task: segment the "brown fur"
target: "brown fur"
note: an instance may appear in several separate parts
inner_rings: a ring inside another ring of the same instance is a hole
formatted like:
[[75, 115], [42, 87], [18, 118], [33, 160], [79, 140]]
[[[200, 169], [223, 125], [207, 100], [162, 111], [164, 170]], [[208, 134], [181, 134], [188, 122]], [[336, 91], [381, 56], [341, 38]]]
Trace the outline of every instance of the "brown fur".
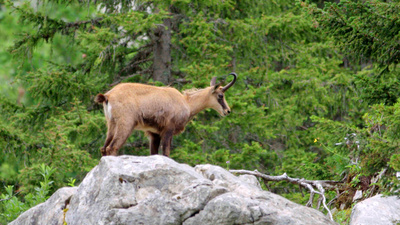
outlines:
[[[230, 113], [230, 109], [224, 97], [224, 87], [215, 84], [215, 77], [211, 82], [211, 86], [204, 89], [186, 91], [182, 94], [176, 89], [169, 87], [159, 87], [135, 83], [125, 83], [119, 84], [105, 94], [98, 94], [95, 99], [96, 102], [103, 104], [105, 114], [108, 128], [106, 141], [101, 150], [102, 155], [117, 155], [119, 149], [134, 130], [142, 130], [148, 134], [150, 141], [150, 154], [157, 154], [161, 143], [164, 155], [169, 156], [171, 145], [173, 135], [177, 135], [183, 131], [187, 123], [199, 112], [207, 108], [213, 108], [223, 116]], [[236, 79], [236, 73], [235, 78], [229, 85], [232, 86]]]

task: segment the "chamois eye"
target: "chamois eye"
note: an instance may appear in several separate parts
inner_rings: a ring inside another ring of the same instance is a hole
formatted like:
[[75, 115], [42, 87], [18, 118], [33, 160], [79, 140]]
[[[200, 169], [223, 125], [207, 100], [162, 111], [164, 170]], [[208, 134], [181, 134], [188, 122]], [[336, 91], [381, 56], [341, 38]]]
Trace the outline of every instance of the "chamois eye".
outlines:
[[221, 99], [224, 97], [223, 94], [218, 94], [218, 98]]

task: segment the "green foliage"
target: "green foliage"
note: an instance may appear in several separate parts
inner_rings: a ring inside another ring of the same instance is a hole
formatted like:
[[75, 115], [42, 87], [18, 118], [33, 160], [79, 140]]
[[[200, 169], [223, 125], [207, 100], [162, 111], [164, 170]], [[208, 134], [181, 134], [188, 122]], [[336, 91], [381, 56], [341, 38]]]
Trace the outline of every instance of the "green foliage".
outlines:
[[351, 60], [361, 62], [362, 67], [373, 62], [378, 66], [373, 70], [364, 71], [358, 76], [356, 81], [363, 93], [363, 99], [372, 104], [383, 103], [391, 105], [395, 103], [399, 94], [398, 87], [399, 82], [395, 72], [396, 66], [399, 62], [400, 56], [398, 52], [399, 45], [397, 41], [399, 37], [399, 25], [400, 21], [398, 17], [399, 9], [399, 5], [395, 3], [387, 3], [384, 1], [340, 1], [340, 3], [327, 3], [323, 10], [314, 7], [310, 7], [310, 13], [314, 14], [318, 24], [325, 32], [329, 33], [336, 44], [346, 56]]
[[14, 186], [10, 185], [7, 186], [4, 193], [0, 195], [1, 202], [0, 203], [0, 224], [6, 224], [14, 220], [23, 212], [34, 206], [47, 200], [51, 193], [53, 185], [52, 176], [56, 170], [53, 168], [42, 163], [35, 172], [37, 174], [41, 177], [39, 185], [34, 188], [34, 192], [27, 194], [23, 196], [23, 200], [18, 199], [17, 195], [21, 196], [20, 191], [16, 192], [15, 193]]
[[[85, 76], [70, 65], [61, 66], [57, 63], [64, 62], [71, 63], [75, 61], [68, 57], [76, 56], [73, 51], [76, 47], [70, 46], [71, 52], [69, 56], [65, 56], [66, 51], [59, 47], [65, 44], [61, 42], [60, 36], [55, 35], [52, 39], [51, 45], [41, 42], [42, 49], [29, 53], [34, 47], [29, 45], [31, 40], [23, 45], [25, 49], [32, 48], [19, 55], [18, 50], [12, 52], [18, 59], [18, 64], [12, 63], [9, 67], [13, 66], [14, 72], [3, 72], [8, 75], [0, 79], [8, 79], [7, 83], [14, 82], [15, 88], [2, 89], [8, 94], [1, 96], [0, 111], [2, 112], [0, 126], [0, 144], [3, 157], [0, 161], [1, 169], [0, 176], [3, 184], [7, 184], [17, 186], [26, 191], [33, 192], [35, 187], [39, 185], [35, 171], [44, 163], [61, 172], [55, 173], [52, 177], [55, 189], [63, 185], [66, 178], [70, 176], [82, 176], [87, 171], [91, 169], [95, 163], [87, 151], [82, 151], [83, 146], [91, 145], [94, 139], [86, 138], [93, 132], [104, 129], [100, 125], [104, 120], [100, 115], [94, 116], [88, 113], [82, 101], [90, 102], [91, 88], [99, 80], [94, 77]], [[14, 32], [30, 31], [31, 26], [16, 26], [17, 17], [6, 15], [1, 19], [8, 23], [1, 23], [4, 30], [8, 31], [14, 27]], [[8, 2], [8, 5], [18, 12], [29, 12], [20, 17], [28, 24], [28, 19], [34, 12], [30, 10], [30, 5], [24, 4], [17, 8]], [[68, 13], [60, 6], [57, 11], [52, 11], [47, 7], [41, 14], [47, 12], [52, 16], [75, 17], [75, 13]], [[4, 32], [4, 40], [11, 39], [12, 33]], [[47, 69], [44, 69], [44, 61], [49, 61], [51, 56], [52, 62], [47, 64]], [[29, 60], [30, 66], [25, 65], [20, 63], [26, 61], [26, 56]], [[38, 16], [36, 22], [43, 23]], [[10, 46], [11, 41], [5, 43]], [[44, 26], [51, 25], [47, 23]]]
[[398, 88], [400, 84], [396, 71], [388, 72], [381, 74], [380, 69], [378, 68], [366, 68], [356, 74], [355, 78], [355, 84], [359, 87], [363, 87], [360, 93], [360, 97], [365, 101], [371, 104], [376, 104], [383, 103], [387, 105], [391, 105], [395, 104], [400, 93]]
[[349, 224], [350, 220], [351, 213], [351, 209], [347, 209], [345, 210], [337, 211], [337, 212], [333, 214], [333, 216], [334, 220], [340, 224]]
[[399, 56], [396, 52], [398, 47], [397, 41], [400, 29], [399, 26], [400, 21], [398, 17], [400, 8], [398, 4], [394, 3], [387, 3], [383, 1], [350, 1], [346, 0], [339, 3], [327, 3], [322, 11], [313, 7], [312, 12], [316, 14], [320, 26], [327, 31], [328, 30], [343, 52], [356, 58], [370, 58], [383, 66], [387, 67], [393, 64], [399, 64]]
[[392, 168], [397, 171], [400, 171], [400, 154], [393, 154], [390, 159], [390, 162], [389, 163]]
[[68, 186], [73, 187], [75, 186], [76, 179], [71, 177], [67, 179], [67, 184]]
[[[192, 165], [210, 163], [229, 169], [250, 169], [273, 175], [287, 174], [292, 177], [339, 180], [348, 176], [351, 188], [358, 188], [360, 179], [365, 176], [374, 176], [387, 167], [388, 178], [378, 181], [379, 191], [393, 191], [399, 182], [390, 175], [400, 170], [398, 145], [400, 124], [399, 82], [396, 74], [398, 59], [398, 4], [379, 1], [315, 1], [311, 4], [299, 1], [202, 0], [194, 1], [113, 1], [107, 0], [92, 2], [39, 0], [35, 6], [28, 2], [17, 4], [7, 1], [0, 11], [0, 37], [10, 51], [0, 50], [0, 151], [3, 156], [0, 160], [0, 179], [5, 185], [14, 186], [38, 196], [47, 196], [62, 185], [77, 186], [85, 173], [95, 165], [100, 157], [99, 149], [105, 140], [106, 127], [102, 107], [94, 104], [93, 99], [97, 93], [106, 91], [119, 82], [137, 82], [161, 85], [152, 75], [155, 43], [160, 43], [156, 31], [161, 27], [171, 32], [171, 71], [170, 84], [180, 90], [207, 87], [214, 75], [225, 85], [231, 78], [225, 74], [234, 71], [239, 74], [238, 82], [225, 94], [232, 111], [231, 115], [223, 118], [210, 109], [200, 113], [187, 126], [185, 132], [174, 138], [171, 158]], [[148, 140], [142, 133], [135, 131], [121, 150], [120, 154], [148, 155]], [[304, 205], [309, 196], [300, 194], [297, 187], [280, 182], [270, 185], [270, 189]], [[48, 175], [53, 182], [45, 194], [34, 189], [45, 184], [39, 183], [37, 171], [44, 164], [57, 171]], [[10, 214], [13, 218], [28, 207], [25, 196], [19, 195], [13, 197], [17, 210]], [[346, 221], [348, 214], [342, 211], [336, 215], [338, 221]], [[168, 20], [172, 21], [170, 28], [163, 23]], [[10, 187], [6, 193], [13, 196]]]
[[[375, 176], [382, 171], [388, 171], [386, 176], [377, 183], [372, 185], [377, 185], [382, 192], [392, 191], [397, 192], [399, 182], [393, 175], [398, 169], [397, 155], [400, 151], [398, 147], [398, 88], [398, 77], [396, 71], [399, 58], [397, 51], [398, 45], [397, 41], [398, 37], [398, 11], [399, 7], [397, 3], [380, 1], [342, 1], [338, 3], [329, 3], [322, 9], [302, 3], [313, 16], [316, 24], [333, 38], [335, 44], [346, 56], [344, 63], [352, 63], [351, 67], [355, 74], [352, 83], [359, 94], [356, 99], [370, 104], [359, 122], [351, 126], [324, 118], [314, 117], [314, 121], [319, 123], [317, 127], [331, 140], [337, 140], [333, 142], [326, 142], [326, 149], [333, 149], [332, 153], [345, 159], [340, 165], [339, 171], [344, 171], [352, 177], [350, 185], [356, 189], [362, 178]], [[332, 168], [337, 160], [328, 161]], [[337, 142], [340, 135], [344, 138], [344, 142]]]

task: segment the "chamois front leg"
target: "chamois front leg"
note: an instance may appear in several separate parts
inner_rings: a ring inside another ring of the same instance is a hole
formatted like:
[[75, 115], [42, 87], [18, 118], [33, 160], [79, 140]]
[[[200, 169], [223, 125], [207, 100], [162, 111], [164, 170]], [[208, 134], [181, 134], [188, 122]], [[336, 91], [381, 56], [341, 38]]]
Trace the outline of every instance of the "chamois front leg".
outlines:
[[171, 146], [172, 142], [173, 134], [174, 130], [172, 129], [170, 129], [163, 133], [162, 138], [162, 145], [163, 155], [169, 157], [170, 153]]
[[149, 132], [148, 133], [150, 140], [150, 154], [153, 155], [158, 154], [159, 147], [160, 145], [161, 139], [160, 135], [155, 133]]

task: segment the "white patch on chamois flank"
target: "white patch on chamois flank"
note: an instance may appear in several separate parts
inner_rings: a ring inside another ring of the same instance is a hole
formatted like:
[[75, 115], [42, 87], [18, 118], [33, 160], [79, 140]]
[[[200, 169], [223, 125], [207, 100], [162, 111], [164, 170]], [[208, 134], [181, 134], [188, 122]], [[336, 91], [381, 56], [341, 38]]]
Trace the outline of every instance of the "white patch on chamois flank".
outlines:
[[111, 109], [112, 111], [112, 107], [109, 101], [106, 105], [106, 107], [104, 107], [106, 116], [109, 120], [110, 119], [112, 118], [112, 114]]

